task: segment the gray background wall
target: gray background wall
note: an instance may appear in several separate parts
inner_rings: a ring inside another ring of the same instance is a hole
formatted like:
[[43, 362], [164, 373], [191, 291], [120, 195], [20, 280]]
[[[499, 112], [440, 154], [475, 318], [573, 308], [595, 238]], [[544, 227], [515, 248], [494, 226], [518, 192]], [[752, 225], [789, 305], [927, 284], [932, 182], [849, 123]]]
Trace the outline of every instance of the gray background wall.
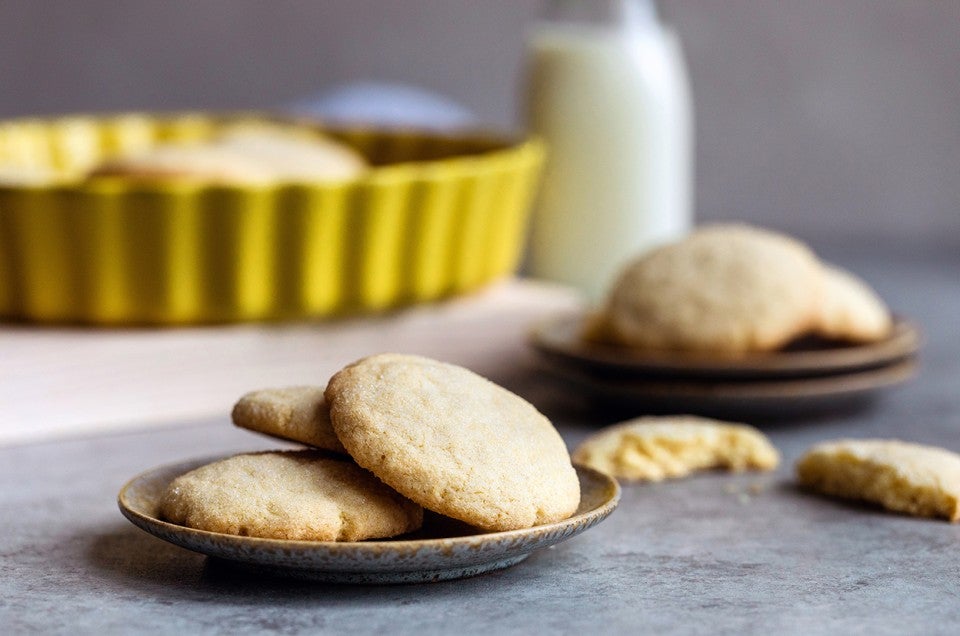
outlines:
[[[726, 0], [722, 2], [663, 1], [662, 8], [685, 42], [697, 107], [697, 212], [700, 219], [743, 219], [776, 227], [819, 241], [896, 239], [909, 248], [937, 242], [960, 246], [960, 0]], [[40, 0], [0, 0], [0, 116], [102, 110], [267, 107], [308, 94], [322, 87], [355, 79], [402, 80], [451, 95], [497, 126], [516, 125], [515, 105], [523, 52], [523, 32], [538, 10], [538, 0], [327, 0], [323, 1], [187, 0], [147, 2]]]

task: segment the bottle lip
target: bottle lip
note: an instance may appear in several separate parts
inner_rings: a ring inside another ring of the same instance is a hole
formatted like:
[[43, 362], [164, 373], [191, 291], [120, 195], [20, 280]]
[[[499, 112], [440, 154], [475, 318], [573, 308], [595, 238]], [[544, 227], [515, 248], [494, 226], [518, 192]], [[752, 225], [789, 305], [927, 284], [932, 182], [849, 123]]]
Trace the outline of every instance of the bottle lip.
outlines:
[[613, 27], [628, 30], [643, 30], [657, 26], [660, 21], [659, 11], [655, 0], [549, 0], [540, 14], [541, 20], [553, 23], [568, 23], [586, 26]]

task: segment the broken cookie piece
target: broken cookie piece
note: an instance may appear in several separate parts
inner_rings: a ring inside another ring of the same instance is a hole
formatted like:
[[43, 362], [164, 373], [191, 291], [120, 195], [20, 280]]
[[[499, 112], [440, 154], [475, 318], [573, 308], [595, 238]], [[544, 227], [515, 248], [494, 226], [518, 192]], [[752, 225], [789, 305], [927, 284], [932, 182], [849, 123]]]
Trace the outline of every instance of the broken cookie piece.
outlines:
[[617, 478], [632, 481], [658, 481], [686, 476], [695, 471], [711, 469], [725, 469], [733, 471], [756, 470], [773, 470], [779, 463], [779, 452], [761, 432], [747, 425], [724, 422], [692, 416], [639, 417], [610, 427], [586, 439], [573, 453], [574, 462], [599, 470]]
[[799, 482], [823, 494], [877, 503], [890, 510], [918, 516], [946, 518], [952, 522], [960, 521], [960, 455], [945, 449], [895, 440], [876, 439], [828, 441], [814, 446], [798, 461], [796, 468]]

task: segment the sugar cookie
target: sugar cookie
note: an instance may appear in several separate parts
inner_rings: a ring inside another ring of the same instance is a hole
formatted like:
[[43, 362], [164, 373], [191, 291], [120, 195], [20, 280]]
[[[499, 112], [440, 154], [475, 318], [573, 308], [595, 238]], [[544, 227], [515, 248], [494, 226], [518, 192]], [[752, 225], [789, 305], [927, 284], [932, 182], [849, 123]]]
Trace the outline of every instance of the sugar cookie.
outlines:
[[270, 182], [272, 176], [269, 167], [256, 159], [230, 149], [197, 143], [177, 145], [171, 144], [157, 146], [127, 155], [113, 158], [99, 165], [90, 173], [90, 177], [122, 177], [128, 180], [151, 182], [173, 179], [223, 184], [264, 184]]
[[825, 271], [823, 300], [816, 329], [819, 334], [828, 338], [858, 342], [866, 342], [877, 341], [889, 335], [892, 325], [890, 312], [882, 300], [865, 282], [848, 272], [832, 267], [826, 267]]
[[232, 421], [239, 427], [286, 440], [340, 453], [346, 452], [333, 430], [324, 396], [324, 388], [312, 386], [295, 386], [291, 387], [258, 390], [247, 393], [232, 408]]
[[200, 467], [173, 480], [161, 498], [161, 516], [171, 522], [206, 531], [264, 538], [324, 541], [352, 541], [393, 536], [416, 530], [422, 522], [422, 509], [390, 489], [369, 473], [345, 458], [332, 458], [321, 452], [305, 450], [243, 454]]
[[111, 158], [97, 166], [89, 174], [93, 177], [110, 176], [142, 181], [173, 179], [200, 181], [209, 183], [254, 185], [288, 181], [326, 182], [354, 179], [368, 170], [367, 161], [351, 148], [310, 129], [264, 123], [238, 123], [224, 127], [207, 139], [180, 143], [169, 142]]
[[700, 229], [684, 240], [654, 250], [627, 265], [614, 283], [602, 312], [602, 325], [592, 325], [587, 337], [634, 348], [682, 350], [729, 354], [776, 350], [811, 329], [817, 320], [822, 286], [822, 268], [816, 256], [801, 242], [780, 234], [747, 226], [717, 225]]
[[576, 512], [579, 500], [579, 482], [563, 441], [548, 419], [522, 398], [461, 367], [417, 356], [385, 354], [360, 360], [337, 373], [330, 381], [326, 391], [335, 433], [355, 460], [405, 496], [429, 509], [487, 530], [510, 530], [561, 520]]

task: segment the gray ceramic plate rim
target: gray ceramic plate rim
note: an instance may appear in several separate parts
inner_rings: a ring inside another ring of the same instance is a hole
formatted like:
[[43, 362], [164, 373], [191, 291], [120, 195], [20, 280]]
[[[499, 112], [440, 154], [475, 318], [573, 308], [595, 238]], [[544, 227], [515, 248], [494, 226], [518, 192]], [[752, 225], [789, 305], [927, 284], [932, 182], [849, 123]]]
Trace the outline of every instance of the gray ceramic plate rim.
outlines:
[[375, 540], [359, 542], [331, 542], [266, 539], [223, 534], [193, 529], [163, 521], [148, 507], [155, 504], [163, 486], [175, 477], [203, 464], [222, 459], [227, 455], [175, 463], [154, 468], [134, 477], [119, 491], [118, 504], [123, 515], [133, 524], [152, 535], [181, 547], [232, 562], [267, 568], [272, 573], [333, 582], [364, 583], [395, 583], [432, 581], [460, 578], [510, 566], [522, 560], [534, 551], [551, 546], [587, 530], [610, 515], [619, 503], [620, 489], [615, 479], [586, 467], [576, 466], [581, 485], [581, 506], [573, 516], [565, 520], [526, 529], [461, 536], [421, 539]]
[[914, 324], [903, 318], [896, 318], [890, 336], [878, 342], [812, 350], [792, 350], [724, 358], [684, 352], [646, 352], [582, 342], [576, 335], [587, 315], [584, 311], [556, 316], [537, 325], [529, 334], [529, 342], [534, 349], [551, 360], [573, 366], [637, 375], [689, 376], [722, 378], [733, 377], [764, 379], [821, 375], [859, 371], [892, 363], [917, 353], [922, 340], [920, 333]]

